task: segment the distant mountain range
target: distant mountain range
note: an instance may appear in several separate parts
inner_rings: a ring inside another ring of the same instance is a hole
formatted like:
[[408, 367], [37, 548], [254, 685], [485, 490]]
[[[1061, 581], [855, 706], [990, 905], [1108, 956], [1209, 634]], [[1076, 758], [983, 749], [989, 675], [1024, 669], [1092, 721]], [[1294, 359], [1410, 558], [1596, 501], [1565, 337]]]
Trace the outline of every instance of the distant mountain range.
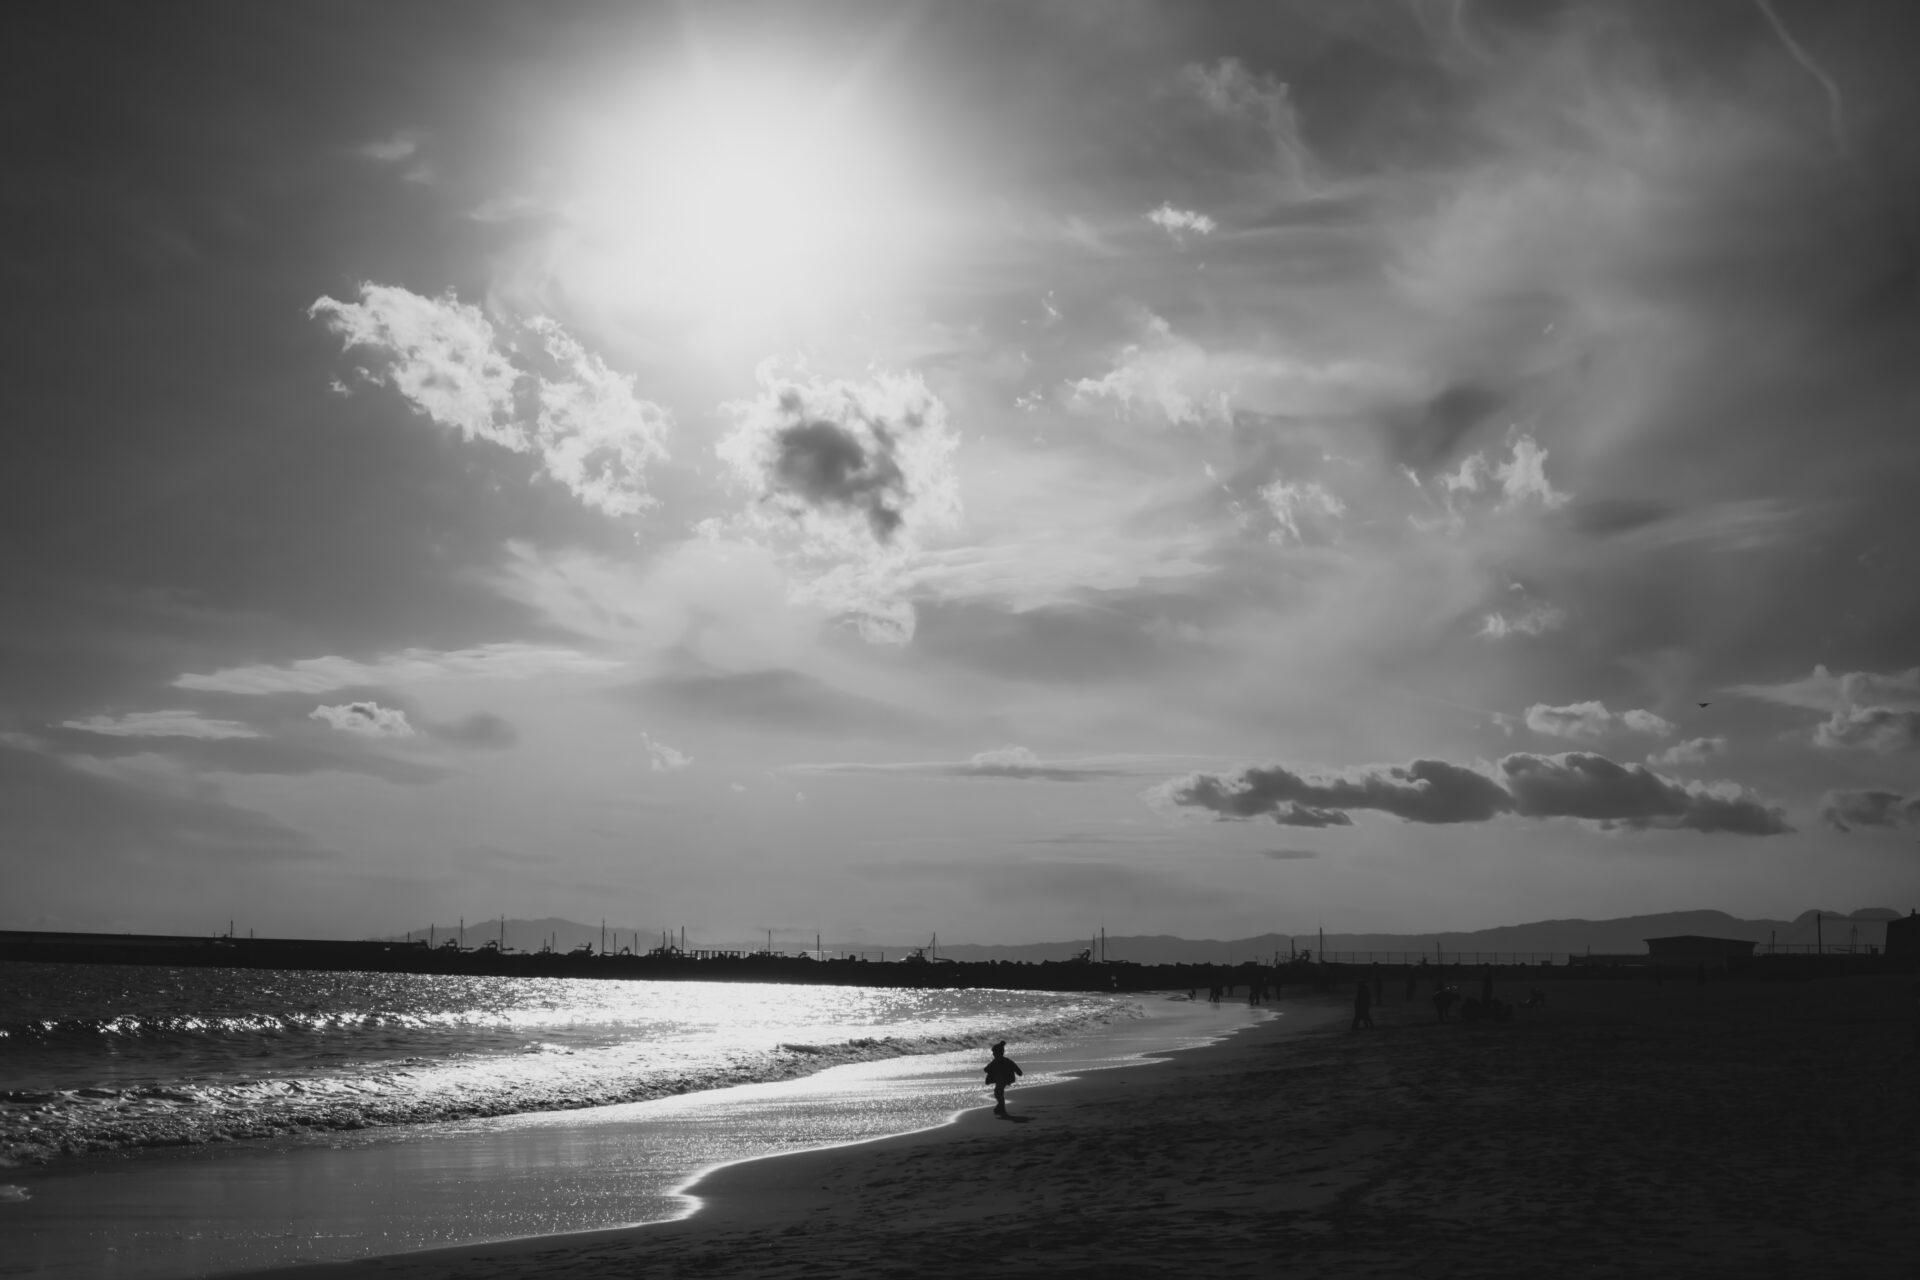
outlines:
[[[1713, 910], [1674, 912], [1602, 920], [1560, 919], [1464, 932], [1405, 934], [1328, 932], [1324, 946], [1330, 953], [1365, 952], [1445, 953], [1642, 954], [1647, 938], [1688, 934], [1782, 944], [1844, 943], [1883, 944], [1886, 921], [1904, 914], [1891, 908], [1866, 908], [1847, 913], [1811, 909], [1790, 920], [1744, 920]], [[1166, 935], [1110, 936], [1106, 941], [1107, 958], [1145, 963], [1230, 963], [1321, 946], [1317, 934], [1267, 934], [1231, 940], [1194, 940]], [[549, 942], [563, 952], [588, 942], [601, 947], [602, 927], [558, 918], [469, 921], [463, 938], [469, 948], [503, 937], [509, 949], [536, 950]], [[959, 960], [1066, 960], [1088, 948], [1091, 938], [1068, 941], [1011, 945], [940, 944], [939, 955]], [[659, 932], [608, 926], [606, 936], [610, 949], [650, 950], [662, 940]], [[829, 954], [858, 954], [895, 960], [911, 949], [907, 944], [848, 946], [827, 936], [823, 945]], [[766, 944], [765, 935], [755, 938], [688, 937], [688, 948], [757, 949]], [[440, 924], [415, 929], [410, 936], [442, 942], [458, 928]], [[812, 940], [778, 934], [773, 949], [789, 953], [810, 949]]]

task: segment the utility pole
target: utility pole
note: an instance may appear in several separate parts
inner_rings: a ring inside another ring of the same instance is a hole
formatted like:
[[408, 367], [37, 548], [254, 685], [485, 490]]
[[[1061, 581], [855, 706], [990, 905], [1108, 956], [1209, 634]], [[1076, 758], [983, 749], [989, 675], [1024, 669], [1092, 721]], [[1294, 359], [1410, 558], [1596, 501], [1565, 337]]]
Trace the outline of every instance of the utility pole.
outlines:
[[464, 917], [459, 917], [459, 925], [458, 946], [460, 950], [464, 950]]
[[1823, 954], [1822, 917], [1817, 911], [1816, 916], [1816, 954]]

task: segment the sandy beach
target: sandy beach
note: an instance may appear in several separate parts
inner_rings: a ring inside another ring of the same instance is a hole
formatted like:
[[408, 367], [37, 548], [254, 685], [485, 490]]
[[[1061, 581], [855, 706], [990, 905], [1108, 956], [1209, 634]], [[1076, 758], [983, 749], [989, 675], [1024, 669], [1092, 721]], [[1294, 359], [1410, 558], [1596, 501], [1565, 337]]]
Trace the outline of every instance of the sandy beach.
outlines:
[[945, 1128], [878, 1142], [728, 1165], [696, 1184], [702, 1210], [678, 1223], [266, 1273], [359, 1280], [725, 1276], [1375, 1276], [1906, 1275], [1920, 1247], [1920, 1084], [1909, 978], [1877, 977], [1794, 984], [1543, 982], [1549, 1003], [1504, 1024], [1436, 1024], [1424, 987], [1412, 1005], [1391, 981], [1373, 1031], [1348, 1030], [1343, 996], [1286, 1000], [1288, 1016], [1211, 1045], [1009, 1096], [1016, 1123], [974, 1110]]

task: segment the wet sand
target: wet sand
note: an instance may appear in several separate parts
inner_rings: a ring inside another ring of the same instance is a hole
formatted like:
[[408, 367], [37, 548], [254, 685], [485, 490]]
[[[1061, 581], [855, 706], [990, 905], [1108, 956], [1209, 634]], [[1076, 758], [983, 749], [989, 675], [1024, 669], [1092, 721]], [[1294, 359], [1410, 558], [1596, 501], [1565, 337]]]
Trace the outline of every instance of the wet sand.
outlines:
[[1424, 988], [1413, 1006], [1391, 982], [1374, 1031], [1349, 1032], [1337, 998], [1284, 1001], [1289, 1016], [1213, 1045], [1008, 1096], [1018, 1124], [977, 1110], [940, 1129], [866, 1144], [729, 1165], [693, 1187], [704, 1208], [683, 1222], [270, 1273], [280, 1280], [572, 1277], [1047, 1276], [1886, 1276], [1910, 1274], [1920, 1248], [1920, 1077], [1908, 977], [1759, 985], [1649, 981], [1543, 983], [1550, 1005], [1506, 1024], [1436, 1024]]

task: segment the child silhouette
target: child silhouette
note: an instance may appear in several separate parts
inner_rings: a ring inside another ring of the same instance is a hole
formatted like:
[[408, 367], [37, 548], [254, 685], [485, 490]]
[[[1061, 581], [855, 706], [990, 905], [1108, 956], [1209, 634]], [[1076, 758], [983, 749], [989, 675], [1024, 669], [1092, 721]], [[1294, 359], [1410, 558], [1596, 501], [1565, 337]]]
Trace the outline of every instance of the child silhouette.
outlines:
[[986, 1082], [992, 1086], [996, 1102], [994, 1114], [998, 1116], [1006, 1116], [1005, 1099], [1005, 1088], [1023, 1074], [1022, 1069], [1011, 1059], [1005, 1056], [1005, 1041], [1000, 1041], [991, 1046], [993, 1057], [985, 1068]]

